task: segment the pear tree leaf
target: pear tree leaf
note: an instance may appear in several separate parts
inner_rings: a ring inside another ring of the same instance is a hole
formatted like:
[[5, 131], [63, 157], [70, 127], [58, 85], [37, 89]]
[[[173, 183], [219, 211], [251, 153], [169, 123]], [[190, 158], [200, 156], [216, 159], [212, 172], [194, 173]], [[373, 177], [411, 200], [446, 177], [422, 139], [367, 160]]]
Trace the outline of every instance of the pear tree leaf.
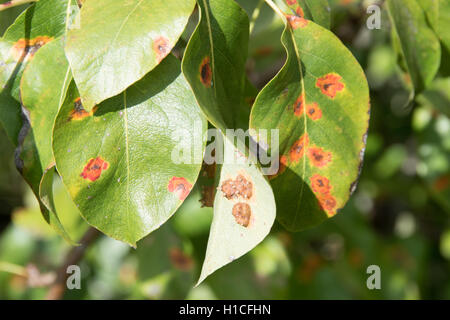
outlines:
[[275, 220], [276, 212], [275, 199], [270, 185], [258, 167], [238, 151], [232, 142], [224, 138], [224, 163], [221, 168], [220, 179], [214, 202], [214, 214], [208, 242], [207, 250], [198, 285], [208, 276], [218, 269], [247, 253], [262, 241], [268, 235]]
[[89, 112], [85, 110], [74, 82], [70, 86], [65, 100], [57, 117], [53, 137], [53, 147], [57, 169], [73, 200], [88, 223], [109, 236], [135, 246], [137, 241], [162, 225], [176, 210], [188, 195], [195, 183], [201, 167], [205, 141], [206, 122], [186, 81], [180, 73], [181, 67], [177, 59], [169, 55], [161, 64], [141, 80], [119, 95], [105, 101]]
[[225, 129], [239, 127], [235, 115], [240, 113], [246, 84], [245, 69], [248, 48], [249, 28], [248, 15], [234, 0], [198, 0], [199, 9], [201, 13], [200, 21], [188, 44], [183, 58], [182, 69], [202, 109], [210, 122], [216, 127], [225, 132]]
[[423, 91], [433, 80], [440, 66], [441, 52], [440, 43], [438, 38], [428, 24], [425, 13], [416, 0], [387, 0], [386, 3], [392, 25], [393, 31], [399, 40], [400, 48], [401, 53], [405, 60], [407, 69], [413, 86], [413, 95], [416, 95]]
[[[335, 215], [345, 204], [355, 188], [362, 164], [368, 127], [370, 105], [368, 85], [363, 70], [350, 52], [333, 33], [309, 20], [293, 15], [285, 15], [276, 6], [275, 9], [284, 20], [286, 25], [281, 39], [287, 53], [287, 61], [276, 77], [263, 88], [257, 97], [251, 113], [250, 128], [255, 130], [255, 139], [271, 154], [278, 152], [280, 159], [278, 172], [270, 177], [277, 204], [277, 218], [282, 225], [291, 231], [298, 231], [318, 224]], [[266, 142], [258, 133], [260, 129], [279, 130], [279, 146], [270, 144], [271, 136], [269, 131]]]
[[111, 97], [115, 96], [140, 79], [159, 64], [163, 58], [169, 54], [186, 27], [189, 18], [194, 8], [195, 0], [135, 0], [121, 1], [97, 0], [85, 2], [82, 7], [80, 17], [80, 28], [74, 28], [69, 32], [66, 49], [66, 53], [73, 72], [73, 76], [81, 95], [81, 100], [86, 111], [90, 112], [94, 106]]

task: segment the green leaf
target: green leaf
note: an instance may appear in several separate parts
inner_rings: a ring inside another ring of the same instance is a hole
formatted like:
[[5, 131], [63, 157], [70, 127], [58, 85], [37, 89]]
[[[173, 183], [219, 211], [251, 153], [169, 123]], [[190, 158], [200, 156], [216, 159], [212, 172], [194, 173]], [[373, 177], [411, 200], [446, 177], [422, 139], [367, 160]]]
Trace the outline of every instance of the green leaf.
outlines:
[[12, 97], [12, 88], [18, 69], [16, 69], [17, 63], [13, 58], [11, 53], [14, 43], [3, 40], [0, 39], [0, 86], [1, 90], [0, 95], [0, 121], [8, 137], [15, 147], [18, 143], [18, 137], [22, 124], [20, 103]]
[[389, 0], [386, 2], [393, 29], [400, 41], [401, 53], [406, 62], [407, 69], [414, 87], [413, 94], [417, 94], [424, 90], [431, 82], [434, 78], [439, 68], [440, 62], [441, 52], [439, 40], [436, 36], [432, 29], [428, 26], [425, 14], [416, 0]]
[[14, 144], [17, 145], [19, 132], [22, 125], [19, 95], [20, 80], [23, 72], [29, 61], [31, 61], [37, 50], [52, 40], [64, 34], [72, 16], [75, 11], [71, 11], [72, 6], [77, 4], [75, 0], [41, 0], [23, 12], [7, 30], [0, 42], [0, 107], [0, 121], [5, 128], [9, 137]]
[[450, 52], [450, 0], [420, 0], [419, 3], [422, 7], [425, 12], [429, 22], [432, 27], [448, 51]]
[[21, 79], [21, 97], [24, 111], [27, 115], [26, 124], [26, 132], [22, 131], [24, 142], [20, 147], [19, 160], [21, 173], [35, 192], [38, 197], [46, 207], [43, 211], [44, 218], [58, 233], [71, 242], [58, 218], [54, 207], [52, 190], [54, 167], [54, 159], [51, 144], [51, 140], [55, 119], [66, 94], [68, 86], [72, 78], [70, 70], [64, 51], [64, 43], [61, 37], [45, 46], [37, 52], [25, 70]]
[[198, 0], [201, 16], [200, 21], [188, 44], [184, 56], [182, 66], [183, 72], [193, 91], [200, 106], [211, 123], [216, 127], [222, 130], [238, 127], [236, 116], [241, 110], [245, 86], [245, 65], [248, 48], [249, 26], [248, 17], [244, 10], [232, 0]]
[[[296, 231], [316, 225], [337, 213], [345, 204], [354, 190], [363, 159], [370, 110], [368, 85], [362, 69], [350, 52], [333, 33], [311, 21], [290, 15], [287, 15], [286, 28], [281, 38], [288, 55], [287, 61], [276, 77], [265, 86], [257, 97], [251, 113], [250, 127], [255, 130], [255, 139], [262, 146], [267, 146], [270, 154], [279, 151], [280, 159], [280, 168], [277, 174], [270, 177], [277, 204], [279, 222], [289, 230]], [[271, 135], [266, 142], [257, 134], [260, 129], [279, 129], [279, 147], [270, 145]]]
[[291, 10], [291, 14], [293, 14], [303, 18], [311, 20], [320, 25], [328, 29], [330, 28], [331, 15], [330, 11], [331, 11], [328, 0], [284, 0]]
[[[53, 138], [53, 146], [57, 168], [71, 196], [87, 222], [109, 236], [134, 246], [138, 240], [157, 228], [173, 214], [190, 191], [196, 180], [201, 166], [205, 137], [206, 123], [186, 81], [180, 73], [180, 63], [171, 55], [143, 79], [119, 95], [107, 100], [90, 112], [85, 111], [79, 99], [79, 94], [73, 82], [70, 87], [64, 103], [57, 118]], [[179, 150], [191, 164], [181, 163], [176, 156]]]
[[181, 35], [194, 8], [195, 0], [146, 0], [111, 1], [107, 0], [86, 1], [81, 10], [80, 22], [81, 28], [69, 31], [66, 51], [81, 98], [85, 109], [90, 112], [95, 105], [122, 92], [154, 68], [172, 49]]
[[[269, 233], [275, 219], [276, 209], [274, 196], [270, 186], [258, 167], [243, 156], [239, 156], [235, 159], [235, 155], [239, 153], [230, 140], [224, 138], [224, 163], [221, 169], [219, 185], [214, 202], [214, 215], [209, 237], [207, 250], [198, 285], [209, 275], [218, 269], [247, 253], [263, 240]], [[239, 190], [239, 193], [234, 190]]]

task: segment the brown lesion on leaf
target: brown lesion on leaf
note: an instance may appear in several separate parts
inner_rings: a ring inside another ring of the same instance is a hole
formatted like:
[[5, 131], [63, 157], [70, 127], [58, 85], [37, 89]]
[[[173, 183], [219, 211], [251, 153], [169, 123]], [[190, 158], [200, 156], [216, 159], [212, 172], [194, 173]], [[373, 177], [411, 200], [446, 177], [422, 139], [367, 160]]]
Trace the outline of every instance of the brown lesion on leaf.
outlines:
[[212, 71], [210, 61], [210, 57], [206, 56], [202, 61], [200, 65], [199, 70], [200, 80], [202, 83], [206, 88], [210, 88], [212, 83]]
[[325, 177], [318, 174], [314, 174], [310, 179], [310, 184], [313, 191], [316, 195], [318, 202], [319, 207], [323, 210], [330, 216], [336, 215], [337, 210], [337, 202], [335, 197], [331, 193], [332, 187], [328, 178]]
[[96, 111], [97, 110], [97, 106], [96, 106], [89, 112], [86, 111], [83, 107], [80, 96], [73, 101], [74, 107], [71, 111], [70, 111], [68, 120], [70, 121], [74, 120], [77, 121], [93, 115]]
[[174, 193], [176, 194], [181, 201], [185, 200], [186, 198], [189, 194], [192, 188], [192, 184], [187, 181], [184, 177], [172, 177], [167, 187], [169, 192]]
[[20, 39], [13, 45], [12, 49], [12, 56], [15, 61], [27, 61], [31, 59], [40, 48], [46, 44], [54, 39], [53, 37], [43, 36], [39, 36], [33, 39]]
[[322, 111], [319, 106], [318, 103], [314, 102], [314, 103], [307, 105], [306, 106], [306, 113], [309, 118], [314, 121], [322, 118]]
[[294, 115], [300, 118], [304, 111], [304, 97], [303, 92], [297, 99], [293, 105]]
[[295, 11], [296, 11], [296, 15], [302, 18], [304, 18], [304, 12], [301, 6], [299, 4], [298, 6]]
[[158, 63], [160, 63], [170, 52], [172, 48], [170, 44], [168, 39], [162, 36], [158, 36], [153, 42], [153, 49], [156, 55], [157, 64]]
[[250, 205], [246, 203], [241, 202], [234, 204], [232, 211], [232, 215], [234, 216], [236, 223], [244, 227], [248, 227], [250, 223], [252, 212]]
[[191, 271], [194, 265], [193, 259], [184, 253], [181, 249], [177, 247], [174, 247], [169, 250], [169, 257], [172, 264], [175, 268], [180, 270], [183, 271]]
[[341, 81], [342, 77], [335, 73], [330, 73], [316, 80], [316, 87], [320, 89], [323, 94], [333, 99], [336, 97], [337, 93], [343, 91], [345, 87], [345, 84]]
[[295, 141], [291, 148], [289, 152], [290, 160], [292, 162], [297, 162], [303, 157], [305, 153], [305, 149], [308, 147], [309, 143], [309, 137], [307, 133], [306, 133], [300, 137], [301, 138], [296, 141]]
[[286, 18], [289, 24], [292, 28], [294, 30], [305, 27], [308, 25], [308, 20], [296, 15], [286, 15]]
[[109, 166], [109, 163], [99, 156], [100, 157], [90, 159], [84, 168], [82, 173], [79, 175], [83, 178], [91, 181], [95, 181], [100, 178], [101, 175], [103, 171], [107, 170]]
[[311, 164], [316, 167], [323, 167], [327, 165], [331, 162], [332, 158], [332, 153], [323, 149], [319, 147], [310, 147], [308, 150], [307, 155], [310, 160]]
[[229, 179], [224, 181], [221, 186], [221, 190], [224, 195], [228, 200], [241, 198], [244, 199], [251, 199], [253, 195], [253, 183], [245, 178], [241, 173], [234, 179]]

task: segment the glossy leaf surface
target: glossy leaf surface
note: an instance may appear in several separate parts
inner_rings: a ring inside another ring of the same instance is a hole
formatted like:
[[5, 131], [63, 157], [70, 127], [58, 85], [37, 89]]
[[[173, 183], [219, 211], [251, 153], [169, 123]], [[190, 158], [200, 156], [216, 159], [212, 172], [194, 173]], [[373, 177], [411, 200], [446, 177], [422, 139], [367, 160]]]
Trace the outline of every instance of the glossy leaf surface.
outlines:
[[[288, 55], [286, 63], [274, 79], [267, 84], [258, 95], [252, 110], [250, 126], [254, 130], [265, 129], [279, 129], [279, 144], [280, 166], [278, 173], [270, 177], [277, 204], [277, 218], [287, 229], [297, 231], [317, 224], [336, 214], [345, 204], [354, 190], [363, 159], [370, 110], [368, 85], [363, 71], [353, 56], [333, 33], [311, 21], [288, 14], [286, 18], [287, 23], [282, 39]], [[269, 142], [255, 135], [261, 146], [268, 146], [271, 153], [276, 152], [277, 146], [271, 146]]]
[[120, 93], [137, 81], [159, 64], [175, 45], [182, 33], [194, 8], [195, 0], [145, 0], [112, 1], [106, 0], [98, 0], [84, 2], [80, 17], [80, 28], [75, 28], [69, 32], [66, 51], [73, 73], [74, 78], [81, 95], [83, 104], [88, 112], [97, 104]]
[[[180, 73], [180, 64], [173, 56], [169, 56], [154, 70], [143, 79], [119, 95], [106, 101], [89, 113], [84, 109], [74, 83], [72, 83], [56, 121], [53, 144], [57, 167], [70, 194], [87, 222], [113, 238], [121, 240], [134, 246], [138, 240], [157, 228], [171, 216], [186, 197], [195, 183], [200, 169], [203, 152], [206, 124], [186, 81]], [[185, 161], [193, 164], [182, 163], [177, 150], [187, 150], [183, 154]]]
[[237, 121], [235, 117], [242, 105], [245, 86], [245, 64], [248, 48], [249, 27], [248, 17], [244, 10], [232, 0], [197, 0], [201, 11], [201, 19], [187, 46], [183, 60], [183, 71], [202, 109], [210, 122], [219, 129], [234, 128], [238, 127]]

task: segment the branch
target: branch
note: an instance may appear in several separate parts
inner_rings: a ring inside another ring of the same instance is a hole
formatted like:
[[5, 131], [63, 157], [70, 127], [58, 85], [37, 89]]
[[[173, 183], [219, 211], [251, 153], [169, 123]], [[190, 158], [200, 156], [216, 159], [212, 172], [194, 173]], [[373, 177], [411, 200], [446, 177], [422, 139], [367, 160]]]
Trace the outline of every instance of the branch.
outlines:
[[29, 3], [36, 2], [39, 0], [12, 0], [10, 1], [5, 2], [7, 3], [0, 4], [0, 11], [2, 11], [13, 7], [18, 6]]
[[101, 233], [97, 229], [90, 227], [84, 235], [80, 241], [80, 245], [72, 248], [67, 255], [64, 262], [58, 270], [55, 281], [48, 291], [46, 298], [48, 300], [60, 300], [63, 296], [66, 289], [66, 282], [68, 277], [67, 270], [68, 266], [78, 264], [82, 259], [84, 255], [86, 250], [90, 244], [94, 242]]

